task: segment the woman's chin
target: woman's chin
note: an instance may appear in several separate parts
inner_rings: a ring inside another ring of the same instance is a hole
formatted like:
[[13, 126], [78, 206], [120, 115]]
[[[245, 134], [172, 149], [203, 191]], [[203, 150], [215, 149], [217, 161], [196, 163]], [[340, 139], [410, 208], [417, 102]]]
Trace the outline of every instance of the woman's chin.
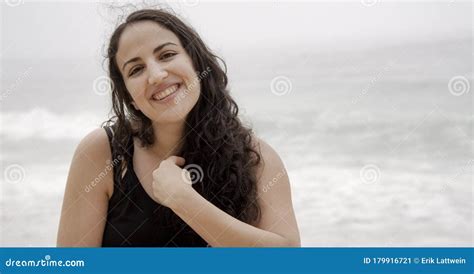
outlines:
[[191, 108], [185, 105], [181, 104], [177, 104], [172, 106], [171, 106], [164, 110], [154, 114], [151, 118], [153, 121], [159, 124], [163, 124], [180, 123], [184, 122], [187, 116], [191, 110]]
[[[161, 124], [172, 123], [184, 122], [187, 116], [191, 111], [197, 102], [199, 97], [199, 92], [189, 93], [177, 92], [176, 96], [164, 103], [160, 103], [152, 102], [151, 107], [150, 115], [147, 115], [150, 119], [157, 123]], [[193, 96], [197, 94], [198, 96]]]

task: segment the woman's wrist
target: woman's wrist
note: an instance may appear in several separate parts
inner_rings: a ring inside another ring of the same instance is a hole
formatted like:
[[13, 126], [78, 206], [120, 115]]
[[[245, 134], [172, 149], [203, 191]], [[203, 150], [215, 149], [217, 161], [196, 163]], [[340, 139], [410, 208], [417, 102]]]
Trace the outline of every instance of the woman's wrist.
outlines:
[[186, 208], [195, 198], [201, 195], [191, 186], [183, 188], [183, 191], [181, 191], [170, 199], [169, 200], [167, 207], [168, 207], [175, 212], [178, 210], [185, 209], [186, 211]]

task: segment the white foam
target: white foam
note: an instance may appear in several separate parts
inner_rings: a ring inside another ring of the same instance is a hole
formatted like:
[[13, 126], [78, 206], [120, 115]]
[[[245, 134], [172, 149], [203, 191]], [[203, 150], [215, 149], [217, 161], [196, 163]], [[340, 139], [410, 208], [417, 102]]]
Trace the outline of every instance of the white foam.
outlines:
[[55, 113], [45, 108], [34, 108], [26, 112], [14, 111], [5, 112], [1, 113], [1, 118], [2, 126], [0, 130], [0, 135], [4, 141], [15, 141], [32, 138], [37, 139], [55, 140], [62, 139], [79, 139], [95, 128], [99, 127], [101, 122], [106, 119], [95, 113], [82, 113], [60, 114]]

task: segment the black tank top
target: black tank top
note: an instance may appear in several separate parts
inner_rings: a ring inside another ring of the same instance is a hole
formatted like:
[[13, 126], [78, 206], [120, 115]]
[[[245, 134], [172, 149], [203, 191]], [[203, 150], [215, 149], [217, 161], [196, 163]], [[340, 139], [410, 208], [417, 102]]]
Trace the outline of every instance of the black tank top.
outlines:
[[176, 218], [178, 217], [168, 208], [157, 203], [147, 194], [134, 171], [133, 164], [133, 153], [134, 149], [132, 136], [130, 136], [127, 146], [125, 155], [118, 155], [114, 149], [115, 145], [111, 127], [104, 127], [107, 133], [112, 153], [112, 160], [109, 166], [113, 166], [114, 178], [114, 189], [113, 194], [109, 201], [108, 208], [107, 218], [103, 236], [102, 246], [107, 247], [173, 247], [177, 246], [194, 247], [205, 247], [209, 245], [194, 231], [185, 223], [178, 224], [171, 222], [169, 217]]

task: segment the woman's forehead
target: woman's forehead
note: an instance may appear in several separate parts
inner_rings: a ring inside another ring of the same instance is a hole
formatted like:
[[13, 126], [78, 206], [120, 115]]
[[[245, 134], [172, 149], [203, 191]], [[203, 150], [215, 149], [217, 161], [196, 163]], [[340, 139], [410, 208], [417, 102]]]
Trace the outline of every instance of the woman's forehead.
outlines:
[[143, 21], [141, 22], [134, 23], [126, 27], [121, 36], [119, 41], [117, 54], [118, 60], [127, 60], [147, 51], [152, 50], [157, 46], [166, 43], [171, 42], [179, 46], [180, 46], [180, 42], [174, 33], [155, 22], [149, 21]]

